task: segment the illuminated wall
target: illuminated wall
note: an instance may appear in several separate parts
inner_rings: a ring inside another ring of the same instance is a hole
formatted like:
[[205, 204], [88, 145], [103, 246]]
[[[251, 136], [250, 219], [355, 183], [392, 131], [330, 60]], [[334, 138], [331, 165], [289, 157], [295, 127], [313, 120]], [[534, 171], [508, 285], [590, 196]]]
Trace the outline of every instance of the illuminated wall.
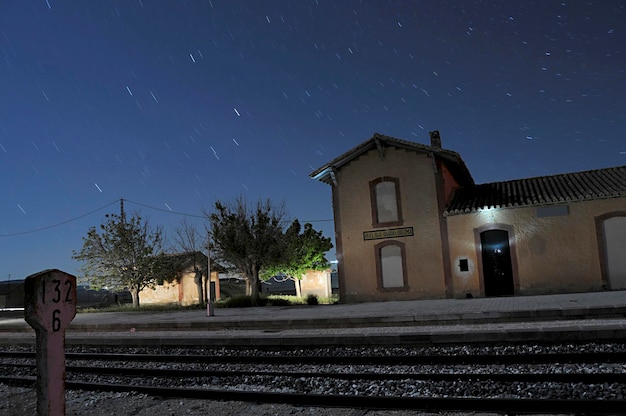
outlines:
[[[343, 252], [339, 258], [340, 294], [343, 301], [395, 300], [405, 299], [438, 298], [445, 296], [445, 290], [438, 208], [432, 158], [423, 153], [385, 147], [383, 159], [377, 150], [371, 150], [344, 166], [336, 172], [337, 186], [333, 193], [336, 235]], [[381, 177], [398, 177], [401, 202], [402, 224], [391, 227], [377, 227], [373, 224], [369, 182]], [[405, 247], [406, 287], [386, 289], [381, 287], [377, 274], [377, 258], [376, 247], [382, 242], [395, 242]]]
[[[509, 230], [515, 285], [515, 295], [574, 292], [600, 290], [607, 286], [602, 274], [604, 253], [601, 233], [596, 218], [624, 208], [624, 198], [609, 199], [575, 202], [561, 205], [498, 209], [488, 209], [475, 213], [447, 216], [450, 239], [450, 256], [453, 278], [454, 296], [459, 297], [484, 295], [483, 278], [484, 274], [479, 233], [488, 229], [504, 229]], [[468, 267], [462, 272], [460, 265], [462, 260], [466, 260]]]

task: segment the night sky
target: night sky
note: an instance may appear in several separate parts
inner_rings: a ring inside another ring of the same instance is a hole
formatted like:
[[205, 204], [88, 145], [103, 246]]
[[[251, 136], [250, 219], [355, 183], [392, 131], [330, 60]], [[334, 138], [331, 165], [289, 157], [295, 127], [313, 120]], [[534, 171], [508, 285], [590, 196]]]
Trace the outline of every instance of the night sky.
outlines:
[[106, 213], [119, 213], [119, 200], [124, 197], [127, 214], [138, 211], [154, 225], [161, 225], [169, 236], [184, 217], [202, 229], [202, 212], [218, 200], [229, 202], [241, 195], [253, 203], [262, 197], [285, 204], [290, 217], [309, 222], [334, 238], [330, 186], [309, 179], [310, 172], [378, 133], [427, 144], [429, 130], [440, 130], [443, 147], [460, 153], [477, 183], [626, 165], [626, 2], [619, 0], [586, 1], [432, 0], [419, 1], [279, 0], [168, 0], [1, 0], [0, 9], [0, 280], [19, 279], [51, 267], [78, 275], [80, 264], [71, 260], [72, 250], [79, 250], [89, 227], [100, 225]]

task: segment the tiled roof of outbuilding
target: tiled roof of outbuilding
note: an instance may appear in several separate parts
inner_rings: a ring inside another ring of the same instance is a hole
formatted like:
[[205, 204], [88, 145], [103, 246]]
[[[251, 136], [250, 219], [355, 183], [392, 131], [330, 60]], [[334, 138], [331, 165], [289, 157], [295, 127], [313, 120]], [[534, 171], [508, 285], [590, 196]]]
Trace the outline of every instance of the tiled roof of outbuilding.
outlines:
[[436, 147], [421, 144], [375, 133], [371, 138], [344, 153], [308, 175], [312, 178], [330, 184], [332, 183], [331, 178], [335, 171], [356, 159], [363, 154], [378, 147], [392, 147], [424, 153], [432, 154], [444, 161], [459, 183], [465, 186], [474, 185], [473, 178], [459, 154], [453, 151]]
[[561, 203], [567, 202], [609, 198], [626, 196], [626, 166], [578, 172], [483, 184], [458, 189], [443, 215], [454, 215], [474, 212], [491, 208], [502, 208]]

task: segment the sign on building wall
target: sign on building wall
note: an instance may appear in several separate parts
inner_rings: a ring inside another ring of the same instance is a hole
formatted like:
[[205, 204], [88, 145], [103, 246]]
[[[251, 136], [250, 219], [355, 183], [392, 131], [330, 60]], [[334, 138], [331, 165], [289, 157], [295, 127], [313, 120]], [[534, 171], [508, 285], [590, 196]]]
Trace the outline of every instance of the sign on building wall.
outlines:
[[404, 228], [399, 228], [383, 230], [367, 231], [363, 232], [363, 240], [369, 240], [382, 239], [391, 238], [408, 237], [414, 235], [413, 227], [402, 227]]

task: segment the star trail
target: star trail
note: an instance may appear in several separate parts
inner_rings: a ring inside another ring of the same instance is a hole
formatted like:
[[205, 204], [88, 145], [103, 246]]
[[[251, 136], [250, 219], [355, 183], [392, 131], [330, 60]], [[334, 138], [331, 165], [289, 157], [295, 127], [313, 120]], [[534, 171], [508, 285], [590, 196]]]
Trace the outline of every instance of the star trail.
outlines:
[[230, 201], [241, 195], [253, 202], [262, 197], [285, 203], [288, 213], [334, 237], [330, 188], [307, 177], [310, 172], [377, 133], [428, 144], [428, 131], [440, 130], [444, 148], [459, 152], [478, 183], [626, 165], [626, 4], [619, 0], [589, 1], [425, 0], [421, 1], [249, 0], [126, 0], [122, 1], [8, 0], [0, 2], [0, 280], [22, 278], [50, 267], [80, 275], [70, 252], [80, 248], [88, 227], [100, 224], [106, 213], [119, 213], [119, 199], [128, 199], [127, 212], [137, 211], [170, 234], [185, 215], [203, 230], [201, 215], [217, 200]]

